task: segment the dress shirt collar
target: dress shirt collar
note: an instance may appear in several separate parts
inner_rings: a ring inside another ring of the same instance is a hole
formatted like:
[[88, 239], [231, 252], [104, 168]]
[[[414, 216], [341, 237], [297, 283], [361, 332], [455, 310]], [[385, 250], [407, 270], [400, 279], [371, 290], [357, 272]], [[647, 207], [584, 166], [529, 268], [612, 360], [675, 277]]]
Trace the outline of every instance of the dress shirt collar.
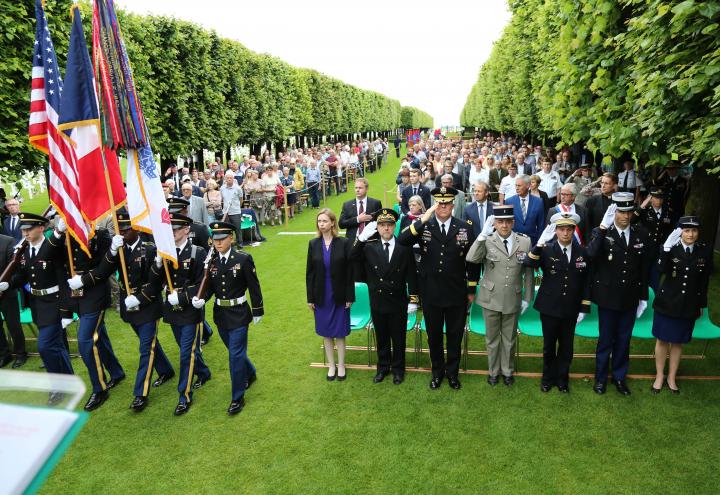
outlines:
[[178, 252], [182, 252], [186, 246], [188, 242], [188, 241], [187, 237], [184, 242], [181, 245], [177, 246], [176, 244], [176, 251]]

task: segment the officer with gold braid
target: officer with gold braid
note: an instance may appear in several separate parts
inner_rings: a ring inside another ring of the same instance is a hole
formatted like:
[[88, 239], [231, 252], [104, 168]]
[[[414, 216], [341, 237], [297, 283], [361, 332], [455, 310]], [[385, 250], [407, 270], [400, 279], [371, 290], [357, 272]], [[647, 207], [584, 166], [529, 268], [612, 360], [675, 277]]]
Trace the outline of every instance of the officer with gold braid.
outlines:
[[[198, 309], [203, 308], [206, 300], [214, 295], [213, 317], [221, 338], [229, 351], [229, 365], [232, 389], [231, 402], [227, 411], [230, 416], [240, 412], [245, 404], [244, 393], [256, 379], [256, 370], [247, 355], [248, 339], [248, 325], [252, 322], [257, 325], [264, 314], [262, 293], [252, 256], [244, 252], [233, 249], [232, 244], [235, 227], [232, 223], [218, 221], [210, 223], [213, 244], [218, 256], [207, 261], [210, 272], [208, 291], [202, 298], [192, 297], [192, 305]], [[249, 293], [252, 306], [247, 302], [246, 292]]]

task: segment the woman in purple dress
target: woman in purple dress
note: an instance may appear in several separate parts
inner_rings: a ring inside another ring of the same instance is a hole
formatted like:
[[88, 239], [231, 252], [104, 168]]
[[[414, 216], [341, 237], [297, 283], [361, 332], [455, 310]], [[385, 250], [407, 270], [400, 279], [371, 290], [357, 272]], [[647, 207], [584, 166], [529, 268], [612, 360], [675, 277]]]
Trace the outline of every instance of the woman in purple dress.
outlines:
[[[318, 236], [310, 241], [308, 250], [306, 274], [307, 301], [310, 309], [314, 312], [316, 333], [324, 338], [324, 345], [328, 363], [327, 381], [337, 380], [341, 381], [346, 379], [345, 358], [345, 338], [350, 332], [350, 308], [355, 298], [352, 264], [349, 258], [351, 243], [347, 238], [338, 237], [338, 224], [336, 215], [329, 209], [323, 208], [318, 213], [316, 223]], [[336, 345], [338, 352], [337, 367], [333, 350]]]

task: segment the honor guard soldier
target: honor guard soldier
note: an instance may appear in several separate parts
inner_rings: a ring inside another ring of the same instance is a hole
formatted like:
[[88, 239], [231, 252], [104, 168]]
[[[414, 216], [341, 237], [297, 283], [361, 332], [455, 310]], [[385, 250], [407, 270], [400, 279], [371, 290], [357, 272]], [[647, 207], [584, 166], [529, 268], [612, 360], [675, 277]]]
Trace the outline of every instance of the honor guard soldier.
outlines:
[[[363, 263], [369, 287], [371, 315], [377, 338], [377, 373], [374, 378], [374, 383], [380, 383], [392, 371], [394, 384], [399, 385], [404, 381], [407, 325], [407, 314], [417, 312], [419, 300], [417, 293], [417, 276], [413, 248], [398, 244], [393, 234], [399, 216], [393, 209], [383, 208], [373, 215], [374, 219], [357, 237], [350, 254], [351, 258]], [[377, 230], [379, 238], [371, 238]]]
[[[19, 214], [19, 227], [28, 244], [22, 253], [19, 266], [10, 283], [0, 282], [0, 291], [4, 292], [28, 284], [30, 288], [29, 303], [33, 321], [38, 328], [38, 350], [46, 370], [51, 373], [73, 374], [69, 353], [64, 341], [64, 335], [61, 323], [62, 315], [61, 310], [67, 295], [61, 290], [60, 283], [64, 281], [63, 253], [64, 247], [61, 232], [56, 231], [47, 240], [43, 233], [49, 219], [39, 215], [24, 212]], [[59, 394], [51, 394], [49, 404], [60, 400]], [[59, 230], [64, 230], [64, 222], [60, 221], [58, 226]]]
[[625, 380], [629, 365], [629, 346], [635, 319], [640, 317], [647, 307], [649, 268], [655, 249], [644, 227], [630, 224], [634, 213], [634, 194], [619, 192], [612, 195], [612, 203], [608, 208], [599, 227], [594, 229], [586, 250], [593, 264], [590, 286], [591, 301], [597, 304], [599, 319], [599, 336], [596, 352], [596, 367], [594, 391], [599, 394], [605, 394], [610, 359], [612, 355], [612, 378], [618, 392], [627, 396], [630, 392]]
[[[167, 285], [167, 298], [163, 305], [163, 320], [170, 325], [180, 350], [180, 365], [178, 389], [180, 396], [174, 414], [178, 416], [186, 413], [192, 404], [192, 390], [201, 387], [211, 378], [211, 372], [205, 364], [200, 351], [200, 341], [202, 325], [204, 318], [204, 307], [195, 308], [192, 303], [192, 297], [196, 295], [204, 270], [205, 249], [189, 242], [188, 235], [192, 221], [189, 217], [176, 213], [170, 214], [177, 254], [178, 267], [174, 268], [171, 264], [167, 263], [170, 281], [166, 280], [165, 272], [162, 260], [156, 255], [155, 264], [156, 270], [152, 270], [151, 284], [156, 283], [155, 276]], [[198, 375], [197, 382], [192, 383], [193, 375]]]
[[476, 297], [476, 303], [482, 307], [485, 323], [489, 370], [488, 383], [493, 386], [498, 383], [500, 374], [502, 374], [505, 386], [511, 386], [514, 382], [513, 352], [517, 338], [517, 324], [519, 316], [527, 310], [534, 294], [534, 283], [533, 270], [522, 264], [531, 248], [531, 237], [512, 230], [515, 218], [513, 205], [499, 205], [494, 207], [494, 215], [487, 218], [481, 233], [473, 243], [467, 255], [467, 262], [484, 264], [484, 272]]
[[[203, 308], [206, 300], [215, 295], [213, 317], [221, 338], [228, 349], [232, 392], [231, 402], [227, 411], [230, 416], [240, 412], [245, 404], [244, 393], [256, 379], [256, 370], [247, 355], [248, 339], [248, 327], [251, 321], [255, 324], [259, 323], [264, 313], [262, 294], [254, 263], [251, 255], [232, 248], [233, 236], [236, 226], [227, 222], [211, 222], [214, 249], [218, 252], [216, 256], [207, 261], [209, 272], [208, 291], [201, 300], [196, 296], [192, 298], [192, 305], [198, 309]], [[248, 304], [246, 293], [248, 291], [252, 305]]]
[[[201, 247], [206, 250], [211, 246], [209, 231], [208, 227], [204, 224], [193, 221], [190, 227], [188, 238], [192, 244]], [[169, 211], [171, 213], [178, 213], [182, 215], [188, 216], [189, 201], [183, 198], [173, 196], [167, 199]], [[213, 333], [212, 329], [207, 321], [204, 319], [201, 340], [201, 344], [204, 345], [209, 341]]]
[[[109, 233], [105, 230], [98, 230], [88, 243], [89, 256], [77, 242], [65, 233], [62, 241], [70, 243], [70, 248], [66, 251], [66, 282], [70, 293], [67, 310], [63, 315], [63, 329], [73, 322], [73, 312], [79, 316], [77, 336], [79, 352], [88, 371], [93, 391], [84, 407], [88, 412], [102, 406], [108, 396], [108, 391], [125, 378], [125, 373], [113, 350], [104, 321], [105, 313], [112, 303], [108, 277], [95, 277], [89, 272], [97, 267], [110, 247], [111, 241]], [[105, 369], [109, 374], [109, 381], [105, 373]]]
[[[84, 282], [90, 277], [105, 278], [113, 276], [120, 271], [120, 258], [117, 251], [123, 249], [130, 292], [128, 295], [121, 273], [120, 294], [120, 315], [123, 321], [129, 324], [139, 339], [139, 364], [134, 387], [134, 399], [129, 407], [138, 413], [147, 406], [150, 382], [153, 367], [160, 376], [151, 384], [156, 388], [176, 375], [171, 364], [158, 340], [158, 323], [162, 313], [162, 300], [160, 291], [160, 271], [155, 265], [156, 250], [153, 243], [143, 241], [138, 232], [132, 228], [128, 212], [123, 208], [116, 213], [120, 233], [112, 238], [111, 246], [98, 267], [81, 277]], [[157, 274], [152, 285], [150, 281], [151, 269]]]
[[[471, 222], [452, 217], [453, 203], [458, 190], [444, 186], [431, 190], [435, 202], [421, 217], [402, 231], [398, 238], [400, 244], [410, 247], [419, 243], [421, 258], [418, 266], [419, 284], [423, 313], [426, 324], [432, 369], [431, 389], [438, 389], [441, 385], [443, 378], [447, 376], [450, 387], [456, 390], [461, 386], [458, 376], [462, 341], [468, 305], [476, 289], [479, 270], [479, 265], [466, 263], [465, 257], [471, 245], [472, 227]], [[443, 350], [443, 331], [445, 327], [447, 342], [447, 362]]]
[[573, 354], [573, 346], [576, 324], [581, 321], [590, 310], [588, 279], [589, 267], [588, 258], [585, 248], [579, 243], [574, 235], [576, 227], [580, 224], [581, 218], [578, 214], [567, 212], [553, 214], [548, 225], [535, 246], [524, 261], [525, 265], [536, 269], [542, 267], [542, 280], [533, 306], [540, 314], [543, 336], [543, 371], [541, 383], [541, 392], [549, 392], [555, 385], [561, 393], [569, 393], [569, 372]]
[[652, 187], [648, 196], [635, 214], [636, 219], [645, 227], [656, 249], [653, 255], [649, 283], [651, 288], [656, 291], [659, 284], [659, 271], [657, 261], [660, 255], [660, 251], [665, 240], [673, 229], [673, 225], [667, 208], [664, 204], [664, 191], [658, 187]]

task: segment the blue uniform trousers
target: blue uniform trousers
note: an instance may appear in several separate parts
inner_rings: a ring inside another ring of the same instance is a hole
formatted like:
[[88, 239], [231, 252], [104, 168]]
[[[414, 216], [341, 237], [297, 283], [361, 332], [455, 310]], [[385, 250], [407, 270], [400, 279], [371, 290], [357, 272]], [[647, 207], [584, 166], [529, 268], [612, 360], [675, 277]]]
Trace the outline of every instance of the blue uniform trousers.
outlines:
[[136, 377], [134, 389], [134, 396], [139, 397], [147, 397], [149, 390], [153, 367], [159, 375], [165, 375], [174, 372], [173, 368], [169, 360], [165, 354], [157, 338], [158, 326], [158, 321], [151, 321], [138, 325], [131, 325], [133, 330], [139, 338], [139, 365]]
[[88, 370], [89, 377], [91, 381], [93, 392], [97, 393], [107, 389], [107, 385], [105, 373], [106, 368], [112, 379], [121, 379], [125, 374], [123, 369], [114, 353], [104, 322], [105, 310], [79, 315], [78, 330], [78, 346], [82, 359]]
[[192, 401], [192, 381], [193, 375], [197, 375], [200, 379], [207, 379], [211, 374], [209, 369], [205, 364], [200, 351], [200, 339], [202, 328], [202, 322], [197, 324], [181, 325], [171, 325], [172, 330], [177, 343], [180, 349], [180, 366], [178, 387], [178, 391], [180, 395], [179, 403], [184, 404]]
[[636, 315], [636, 310], [618, 311], [605, 308], [598, 308], [599, 320], [599, 337], [596, 352], [596, 373], [595, 378], [597, 382], [606, 383], [607, 381], [609, 362], [612, 354], [612, 374], [613, 380], [624, 380], [629, 369], [629, 353], [630, 341]]
[[38, 329], [38, 351], [47, 371], [51, 373], [72, 374], [74, 373], [71, 363], [69, 354], [63, 338], [64, 334], [61, 324], [58, 322], [57, 324], [41, 327]]
[[202, 340], [206, 341], [212, 336], [213, 332], [213, 331], [210, 325], [207, 320], [204, 320], [203, 323]]
[[229, 366], [231, 378], [232, 392], [232, 401], [239, 401], [244, 395], [248, 380], [255, 375], [256, 370], [247, 356], [248, 330], [248, 326], [244, 326], [228, 330], [218, 328], [219, 335], [229, 351]]

